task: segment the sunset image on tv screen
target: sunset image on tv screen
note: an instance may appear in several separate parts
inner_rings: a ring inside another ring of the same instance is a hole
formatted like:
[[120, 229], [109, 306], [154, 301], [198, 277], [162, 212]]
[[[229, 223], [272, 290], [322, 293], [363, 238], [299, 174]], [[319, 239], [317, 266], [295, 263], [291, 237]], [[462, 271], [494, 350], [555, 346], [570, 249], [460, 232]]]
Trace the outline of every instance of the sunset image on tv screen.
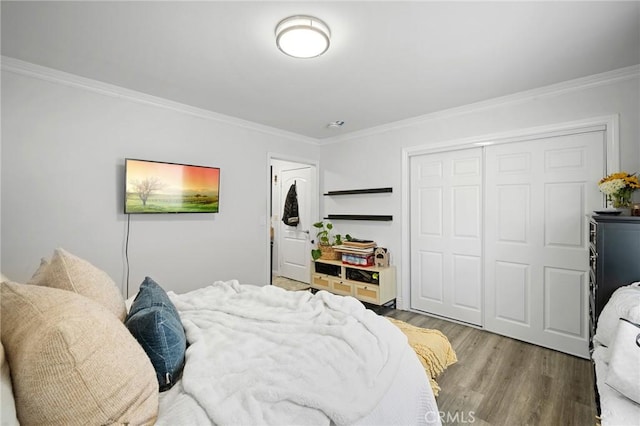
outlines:
[[126, 186], [125, 213], [217, 213], [219, 209], [219, 168], [139, 160], [126, 159], [125, 172]]

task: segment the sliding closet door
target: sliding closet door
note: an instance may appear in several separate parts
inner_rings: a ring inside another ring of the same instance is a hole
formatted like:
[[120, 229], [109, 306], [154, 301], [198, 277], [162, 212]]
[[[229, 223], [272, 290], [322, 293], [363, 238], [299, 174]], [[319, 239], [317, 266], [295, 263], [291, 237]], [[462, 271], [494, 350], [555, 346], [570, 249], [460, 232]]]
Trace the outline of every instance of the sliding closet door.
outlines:
[[450, 152], [413, 156], [410, 161], [411, 211], [411, 308], [478, 325], [482, 323], [482, 244], [481, 237], [482, 215], [482, 150], [478, 148]]
[[588, 276], [588, 220], [586, 214], [601, 206], [602, 198], [596, 183], [605, 174], [604, 147], [604, 131], [591, 132], [497, 145], [486, 147], [485, 158], [485, 326], [488, 330], [529, 342], [585, 357], [588, 356], [587, 336]]

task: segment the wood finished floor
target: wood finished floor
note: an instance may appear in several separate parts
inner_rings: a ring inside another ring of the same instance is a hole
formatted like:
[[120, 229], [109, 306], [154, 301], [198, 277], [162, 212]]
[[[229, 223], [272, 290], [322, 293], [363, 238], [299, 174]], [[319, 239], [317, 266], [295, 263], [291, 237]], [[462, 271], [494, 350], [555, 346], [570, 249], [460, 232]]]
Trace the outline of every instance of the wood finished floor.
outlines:
[[447, 369], [437, 380], [442, 390], [437, 398], [439, 410], [446, 416], [444, 425], [502, 425], [506, 426], [527, 425], [553, 426], [558, 425], [595, 425], [596, 408], [593, 399], [593, 378], [590, 361], [455, 323], [411, 312], [396, 310], [389, 310], [383, 314], [420, 327], [438, 329], [447, 336], [457, 354], [458, 362]]
[[[507, 426], [592, 426], [596, 424], [592, 369], [590, 361], [495, 334], [475, 328], [417, 313], [386, 308], [380, 313], [424, 328], [438, 329], [446, 335], [456, 352], [458, 362], [447, 369], [437, 380], [441, 388], [437, 401], [439, 409], [445, 417], [442, 425]], [[274, 284], [288, 289], [301, 283], [280, 277], [274, 277]]]

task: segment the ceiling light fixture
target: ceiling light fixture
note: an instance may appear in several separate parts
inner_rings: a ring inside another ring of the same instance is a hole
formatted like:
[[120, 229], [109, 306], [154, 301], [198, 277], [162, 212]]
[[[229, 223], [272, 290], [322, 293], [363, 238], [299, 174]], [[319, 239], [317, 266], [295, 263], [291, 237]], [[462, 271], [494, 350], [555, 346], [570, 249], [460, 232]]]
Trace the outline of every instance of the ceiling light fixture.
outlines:
[[330, 43], [330, 31], [328, 26], [323, 22], [317, 18], [309, 16], [301, 16], [300, 15], [286, 18], [279, 22], [275, 29], [276, 43], [277, 47], [284, 53], [290, 56], [298, 58], [311, 58], [319, 56], [326, 52]]

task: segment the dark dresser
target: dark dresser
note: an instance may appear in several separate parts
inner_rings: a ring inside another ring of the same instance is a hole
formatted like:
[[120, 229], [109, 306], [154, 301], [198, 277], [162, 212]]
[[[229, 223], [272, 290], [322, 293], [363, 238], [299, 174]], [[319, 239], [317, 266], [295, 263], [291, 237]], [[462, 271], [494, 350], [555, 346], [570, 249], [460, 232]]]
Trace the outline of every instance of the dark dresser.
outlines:
[[590, 302], [589, 306], [590, 314], [590, 333], [592, 338], [594, 333], [597, 319], [604, 306], [617, 288], [640, 280], [640, 217], [626, 216], [593, 215], [590, 221]]
[[[590, 233], [589, 237], [590, 255], [589, 302], [589, 348], [593, 351], [593, 337], [595, 333], [598, 317], [614, 291], [618, 288], [640, 280], [640, 217], [626, 216], [593, 215], [590, 221]], [[594, 387], [597, 416], [600, 416], [601, 410], [599, 396], [595, 379], [595, 363], [594, 366]]]

